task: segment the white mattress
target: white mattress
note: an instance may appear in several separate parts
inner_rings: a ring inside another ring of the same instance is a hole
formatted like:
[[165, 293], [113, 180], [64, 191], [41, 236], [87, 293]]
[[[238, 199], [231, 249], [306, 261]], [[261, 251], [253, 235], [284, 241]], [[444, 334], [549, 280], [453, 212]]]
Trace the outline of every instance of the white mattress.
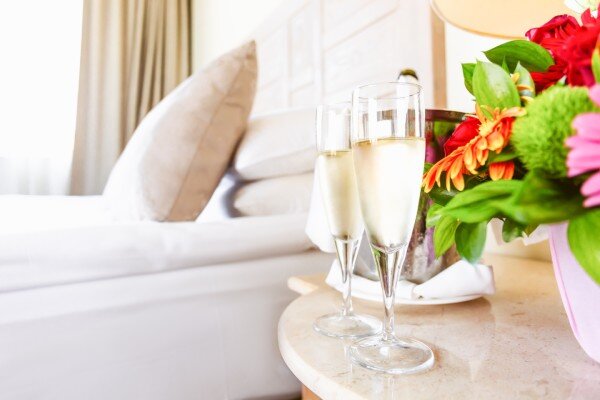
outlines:
[[101, 198], [14, 196], [0, 196], [0, 219], [3, 223], [0, 233], [0, 293], [37, 287], [151, 273], [299, 253], [312, 247], [304, 232], [307, 215], [289, 215], [262, 217], [246, 217], [213, 222], [158, 223], [154, 222], [113, 222], [103, 213]]
[[310, 251], [299, 254], [173, 271], [166, 273], [134, 276], [4, 293], [0, 294], [0, 399], [16, 400], [37, 399], [86, 400], [107, 399], [119, 400], [140, 399], [151, 400], [242, 399], [298, 397], [300, 385], [282, 361], [277, 348], [277, 322], [286, 305], [297, 296], [286, 287], [287, 277], [328, 271], [333, 255]]

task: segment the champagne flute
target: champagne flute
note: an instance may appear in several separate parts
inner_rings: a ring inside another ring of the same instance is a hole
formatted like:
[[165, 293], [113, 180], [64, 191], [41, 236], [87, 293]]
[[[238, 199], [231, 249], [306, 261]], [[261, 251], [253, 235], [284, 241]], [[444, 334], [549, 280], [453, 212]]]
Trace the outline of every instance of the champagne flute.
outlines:
[[361, 238], [364, 230], [360, 210], [352, 154], [350, 147], [351, 102], [332, 105], [325, 105], [317, 107], [317, 148], [319, 152], [316, 171], [320, 184], [320, 188], [329, 228], [334, 240], [343, 281], [343, 306], [341, 312], [321, 316], [314, 323], [314, 330], [327, 336], [341, 338], [357, 338], [375, 334], [381, 329], [381, 323], [376, 317], [354, 314], [351, 296], [351, 279]]
[[383, 372], [401, 374], [414, 373], [430, 369], [434, 362], [434, 355], [429, 347], [416, 339], [396, 337], [394, 329], [394, 305], [396, 284], [400, 275], [417, 212], [425, 157], [424, 118], [420, 86], [416, 84], [392, 82], [357, 87], [353, 92], [352, 129], [352, 149], [361, 209], [367, 235], [380, 279], [385, 310], [382, 334], [358, 340], [350, 348], [350, 358], [357, 364], [370, 369]]

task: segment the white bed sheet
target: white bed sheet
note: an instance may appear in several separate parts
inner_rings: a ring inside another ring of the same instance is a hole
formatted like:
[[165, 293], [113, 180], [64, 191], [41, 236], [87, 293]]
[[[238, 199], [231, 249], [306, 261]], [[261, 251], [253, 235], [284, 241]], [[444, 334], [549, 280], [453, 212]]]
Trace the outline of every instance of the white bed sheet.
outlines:
[[26, 233], [49, 230], [104, 225], [112, 223], [113, 219], [108, 212], [102, 196], [45, 196], [23, 195], [0, 195], [0, 234]]
[[0, 399], [142, 399], [153, 400], [283, 398], [299, 394], [299, 384], [282, 361], [277, 349], [276, 326], [281, 312], [296, 295], [286, 288], [287, 277], [328, 271], [332, 255], [306, 249], [313, 247], [304, 233], [306, 215], [240, 218], [208, 223], [155, 223], [149, 222], [117, 223], [105, 212], [102, 197], [64, 197], [0, 196], [0, 383]]
[[[309, 249], [312, 245], [303, 231], [307, 215], [287, 215], [263, 217], [245, 217], [213, 222], [160, 223], [156, 222], [114, 222], [102, 212], [102, 198], [15, 196], [0, 196], [0, 216], [4, 217], [0, 234], [0, 293], [37, 287], [150, 273], [298, 253]], [[10, 222], [15, 225], [14, 229], [9, 229]]]
[[0, 294], [0, 398], [12, 400], [38, 399], [87, 400], [103, 399], [196, 400], [271, 398], [283, 399], [299, 393], [300, 385], [282, 361], [277, 348], [277, 322], [282, 311], [296, 295], [286, 287], [287, 277], [328, 271], [333, 255], [310, 251], [300, 254], [144, 275], [10, 292]]

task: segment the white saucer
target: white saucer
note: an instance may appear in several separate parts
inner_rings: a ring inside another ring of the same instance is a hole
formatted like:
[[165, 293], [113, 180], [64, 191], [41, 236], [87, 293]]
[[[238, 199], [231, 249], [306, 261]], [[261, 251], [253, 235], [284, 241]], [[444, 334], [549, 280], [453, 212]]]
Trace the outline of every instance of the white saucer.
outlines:
[[[473, 300], [484, 296], [480, 294], [474, 294], [476, 295], [471, 295], [451, 297], [446, 298], [426, 299], [415, 299], [395, 298], [395, 304], [406, 305], [435, 305], [450, 304], [464, 302]], [[382, 300], [377, 300], [370, 294], [368, 295], [359, 291], [352, 293], [352, 297], [358, 299], [365, 300], [376, 303], [382, 303]]]
[[464, 302], [473, 300], [484, 296], [480, 294], [474, 294], [476, 295], [459, 296], [446, 298], [432, 299], [407, 299], [399, 298], [401, 299], [396, 299], [395, 304], [418, 305], [433, 305], [450, 304]]

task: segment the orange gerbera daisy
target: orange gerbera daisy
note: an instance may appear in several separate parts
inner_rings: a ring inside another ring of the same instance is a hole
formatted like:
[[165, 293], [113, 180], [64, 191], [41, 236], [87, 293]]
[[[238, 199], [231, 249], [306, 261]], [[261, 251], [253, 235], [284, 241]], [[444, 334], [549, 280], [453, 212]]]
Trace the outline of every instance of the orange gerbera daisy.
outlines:
[[[447, 190], [451, 190], [451, 183], [461, 192], [465, 187], [464, 174], [479, 175], [478, 169], [486, 163], [490, 150], [498, 154], [508, 145], [514, 118], [525, 114], [524, 108], [518, 107], [501, 110], [497, 109], [489, 110], [491, 117], [487, 117], [477, 105], [476, 109], [478, 124], [474, 123], [475, 117], [469, 118], [456, 128], [455, 133], [460, 131], [462, 138], [452, 143], [465, 143], [458, 147], [450, 146], [446, 150], [452, 149], [452, 151], [434, 165], [424, 176], [423, 185], [425, 192], [429, 192], [435, 184], [441, 186], [442, 173], [445, 173], [445, 186]], [[511, 179], [514, 172], [514, 164], [510, 161], [491, 163], [489, 171], [490, 176], [493, 180], [502, 179]]]
[[513, 161], [510, 160], [508, 161], [491, 163], [488, 170], [490, 178], [495, 181], [502, 179], [512, 179], [514, 172], [515, 166]]

